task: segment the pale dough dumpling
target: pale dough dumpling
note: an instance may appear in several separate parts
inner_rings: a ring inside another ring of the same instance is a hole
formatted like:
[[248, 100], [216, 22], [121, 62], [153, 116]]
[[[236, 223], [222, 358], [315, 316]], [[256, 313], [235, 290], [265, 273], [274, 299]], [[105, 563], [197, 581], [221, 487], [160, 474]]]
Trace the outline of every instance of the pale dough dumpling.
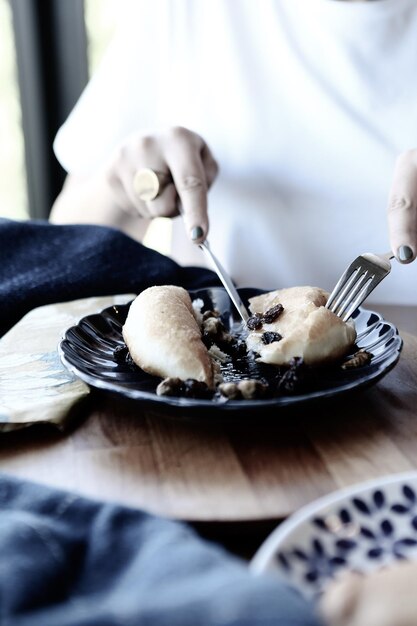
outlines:
[[[259, 361], [266, 363], [278, 365], [285, 365], [294, 357], [302, 357], [306, 364], [322, 364], [334, 361], [345, 356], [356, 340], [356, 332], [353, 324], [344, 322], [333, 313], [324, 307], [329, 294], [321, 288], [305, 286], [277, 290], [257, 296], [250, 299], [250, 309], [252, 313], [264, 313], [276, 305], [281, 303], [284, 309], [272, 323], [263, 323], [261, 328], [250, 332], [247, 338], [247, 347], [259, 354]], [[262, 338], [264, 332], [275, 332], [280, 334], [282, 339], [265, 344]]]
[[211, 389], [213, 385], [213, 363], [201, 338], [201, 332], [195, 316], [190, 296], [186, 290], [176, 286], [167, 285], [150, 287], [139, 294], [130, 307], [127, 318], [122, 330], [124, 339], [134, 362], [146, 372], [161, 377], [175, 377], [184, 380], [191, 378], [206, 383]]

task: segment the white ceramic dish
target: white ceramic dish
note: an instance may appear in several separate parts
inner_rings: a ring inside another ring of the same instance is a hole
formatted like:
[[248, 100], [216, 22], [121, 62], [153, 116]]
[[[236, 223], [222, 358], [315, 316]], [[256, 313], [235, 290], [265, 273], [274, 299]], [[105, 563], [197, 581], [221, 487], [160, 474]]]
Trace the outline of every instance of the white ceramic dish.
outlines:
[[328, 582], [345, 568], [366, 573], [386, 565], [397, 559], [417, 559], [417, 471], [388, 476], [356, 485], [330, 494], [304, 507], [291, 516], [272, 532], [253, 557], [250, 567], [254, 573], [272, 572], [294, 585], [305, 596], [310, 599], [318, 597]]

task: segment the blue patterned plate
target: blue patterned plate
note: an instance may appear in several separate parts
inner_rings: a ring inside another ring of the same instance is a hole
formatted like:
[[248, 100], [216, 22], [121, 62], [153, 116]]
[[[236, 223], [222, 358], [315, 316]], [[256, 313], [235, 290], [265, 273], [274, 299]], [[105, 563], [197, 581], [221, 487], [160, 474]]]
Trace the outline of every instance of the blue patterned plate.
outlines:
[[310, 599], [316, 598], [332, 578], [345, 568], [365, 573], [384, 566], [397, 559], [417, 559], [417, 471], [392, 475], [359, 484], [330, 494], [304, 507], [284, 521], [265, 541], [254, 556], [250, 565], [254, 573], [273, 572], [291, 583]]
[[[197, 399], [188, 397], [158, 396], [155, 391], [160, 379], [149, 375], [138, 368], [133, 369], [116, 361], [114, 354], [115, 348], [123, 346], [122, 329], [130, 304], [109, 307], [98, 313], [85, 317], [67, 331], [59, 346], [59, 350], [62, 361], [66, 367], [90, 386], [121, 394], [154, 408], [159, 408], [169, 413], [178, 412], [183, 415], [190, 412], [206, 413], [211, 416], [213, 411], [234, 412], [240, 416], [243, 412], [274, 411], [278, 408], [307, 402], [320, 401], [372, 385], [388, 373], [398, 361], [402, 345], [402, 340], [395, 326], [376, 312], [360, 308], [353, 315], [357, 332], [357, 346], [372, 353], [372, 359], [367, 365], [355, 369], [345, 370], [338, 366], [316, 369], [314, 378], [307, 386], [295, 393], [281, 393], [272, 397], [253, 400], [226, 400], [218, 394], [212, 399]], [[189, 292], [193, 300], [199, 299], [203, 301], [203, 309], [217, 309], [221, 314], [223, 322], [228, 329], [238, 330], [240, 321], [225, 289], [217, 287]], [[234, 361], [221, 369], [225, 380], [233, 380], [245, 378], [260, 378], [273, 384], [277, 371], [273, 366], [260, 365], [249, 359], [240, 362]], [[254, 288], [238, 289], [245, 304], [252, 297], [264, 292]]]

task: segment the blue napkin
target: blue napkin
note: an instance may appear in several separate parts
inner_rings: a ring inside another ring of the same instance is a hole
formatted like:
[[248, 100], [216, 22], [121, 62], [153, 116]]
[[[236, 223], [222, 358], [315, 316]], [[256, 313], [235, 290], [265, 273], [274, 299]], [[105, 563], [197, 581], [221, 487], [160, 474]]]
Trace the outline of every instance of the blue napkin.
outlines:
[[222, 284], [211, 270], [194, 267], [182, 267], [171, 259], [141, 244], [115, 229], [91, 225], [53, 225], [41, 220], [20, 222], [2, 219], [0, 223], [0, 337], [26, 313], [37, 306], [87, 297], [139, 292], [150, 285], [172, 284], [180, 285], [188, 289], [195, 289]]
[[[0, 474], [0, 626], [319, 626], [313, 607], [294, 590], [269, 576], [253, 577], [245, 564], [215, 545], [203, 540], [185, 523], [162, 519], [131, 508], [97, 502], [68, 493]], [[4, 333], [26, 313], [36, 306], [85, 297], [139, 291], [153, 284], [178, 284], [190, 289], [218, 284], [214, 273], [200, 268], [184, 268], [113, 229], [95, 226], [57, 226], [42, 222], [17, 222], [0, 219], [0, 334]]]
[[72, 494], [2, 475], [0, 482], [0, 625], [8, 626], [319, 626], [311, 607], [297, 592], [268, 576], [253, 577], [243, 562], [229, 555], [221, 548], [202, 539], [186, 524], [152, 516], [138, 510], [89, 500]]

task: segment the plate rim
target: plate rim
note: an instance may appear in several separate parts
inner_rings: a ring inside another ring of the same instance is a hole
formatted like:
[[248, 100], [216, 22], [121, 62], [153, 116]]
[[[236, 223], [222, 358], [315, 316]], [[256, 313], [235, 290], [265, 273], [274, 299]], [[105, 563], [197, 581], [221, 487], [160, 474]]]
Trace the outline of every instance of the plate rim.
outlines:
[[335, 505], [353, 496], [357, 496], [375, 488], [398, 483], [412, 479], [417, 481], [417, 469], [385, 474], [379, 477], [356, 482], [351, 485], [334, 490], [302, 506], [278, 525], [268, 536], [258, 548], [249, 563], [249, 570], [257, 576], [271, 571], [269, 564], [284, 542], [298, 527], [307, 522], [315, 515], [327, 508]]

